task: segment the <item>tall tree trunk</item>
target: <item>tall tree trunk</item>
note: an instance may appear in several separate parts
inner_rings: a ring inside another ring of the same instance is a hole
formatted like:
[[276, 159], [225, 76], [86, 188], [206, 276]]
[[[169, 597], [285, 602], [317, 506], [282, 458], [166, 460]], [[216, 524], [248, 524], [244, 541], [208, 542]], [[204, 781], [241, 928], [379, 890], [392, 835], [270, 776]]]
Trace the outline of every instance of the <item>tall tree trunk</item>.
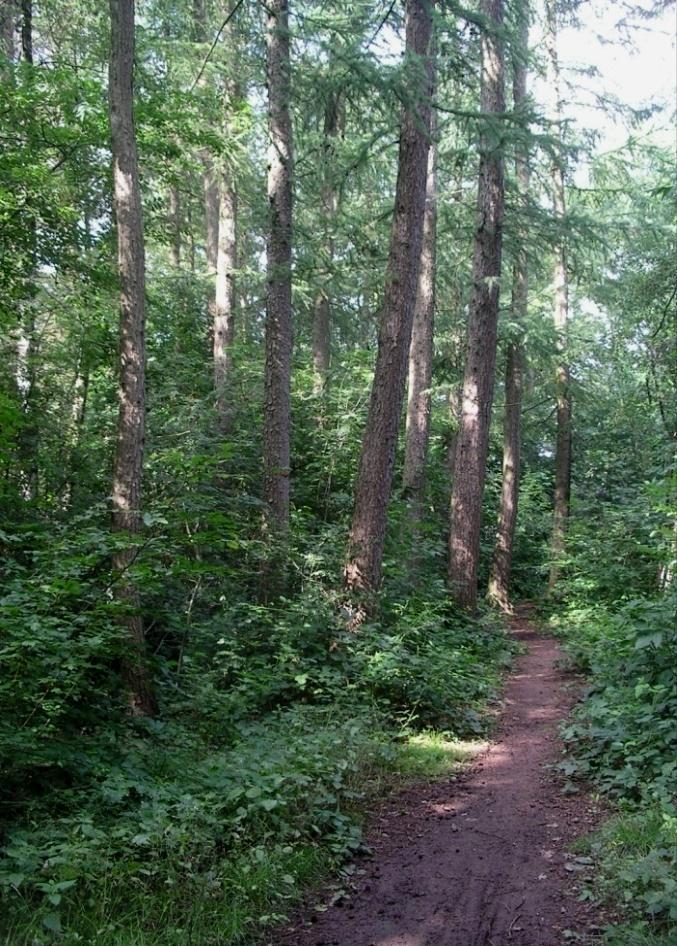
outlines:
[[[403, 488], [408, 498], [411, 518], [417, 522], [421, 517], [425, 487], [431, 408], [431, 393], [435, 300], [437, 221], [437, 145], [435, 141], [436, 124], [434, 114], [431, 118], [431, 141], [429, 149], [421, 257], [409, 355], [405, 453], [403, 475]], [[433, 57], [433, 95], [434, 91], [434, 61]]]
[[293, 154], [290, 109], [290, 49], [288, 19], [288, 0], [270, 0], [267, 7], [268, 13], [266, 38], [267, 48], [268, 114], [269, 127], [268, 176], [269, 226], [267, 250], [267, 303], [265, 345], [265, 394], [263, 440], [264, 478], [264, 495], [269, 509], [269, 525], [277, 531], [286, 532], [289, 522], [290, 482], [290, 400], [292, 349], [292, 188]]
[[[145, 419], [145, 278], [142, 212], [133, 109], [134, 0], [110, 0], [111, 42], [109, 73], [109, 104], [113, 162], [114, 200], [120, 285], [120, 368], [118, 430], [112, 489], [112, 530], [134, 536], [140, 531], [140, 501]], [[134, 548], [124, 548], [115, 554], [113, 562], [118, 578], [115, 588], [117, 597], [127, 609], [125, 622], [129, 635], [129, 649], [123, 667], [131, 712], [137, 715], [153, 715], [156, 711], [155, 698], [145, 664], [145, 640], [137, 590], [127, 573], [135, 558]]]
[[179, 189], [176, 184], [171, 184], [169, 188], [169, 205], [168, 212], [171, 235], [170, 250], [170, 259], [173, 267], [177, 269], [181, 267], [181, 210]]
[[28, 63], [33, 64], [33, 46], [32, 23], [33, 10], [32, 9], [32, 0], [21, 0], [21, 43], [23, 59]]
[[[505, 373], [505, 404], [502, 485], [498, 526], [488, 592], [489, 599], [507, 614], [512, 611], [509, 594], [515, 529], [518, 508], [521, 443], [521, 417], [523, 386], [523, 364], [524, 354], [521, 340], [508, 344]], [[519, 277], [517, 271], [514, 276], [513, 301], [513, 311], [516, 311]]]
[[[20, 308], [16, 347], [16, 382], [20, 397], [23, 415], [18, 442], [18, 450], [21, 466], [21, 488], [23, 497], [27, 502], [37, 499], [39, 477], [38, 460], [39, 430], [34, 408], [37, 367], [37, 340], [35, 298], [37, 294], [36, 275], [38, 269], [36, 220], [29, 210], [26, 225], [30, 262], [25, 283], [26, 295]], [[22, 59], [29, 64], [33, 64], [32, 0], [21, 0], [21, 19], [20, 34]], [[10, 8], [10, 16], [14, 7], [13, 3]]]
[[[208, 273], [213, 276], [216, 272], [218, 253], [219, 201], [219, 189], [212, 156], [205, 148], [200, 155], [203, 168], [202, 182], [203, 186], [205, 214], [205, 248]], [[208, 20], [205, 0], [193, 0], [193, 26], [195, 41], [205, 47], [208, 41]], [[212, 295], [210, 302], [210, 312], [213, 318], [215, 303]], [[205, 81], [204, 74], [201, 83]]]
[[[213, 340], [214, 383], [217, 399], [218, 422], [222, 433], [227, 433], [230, 428], [234, 414], [230, 396], [227, 389], [232, 361], [232, 347], [234, 342], [237, 309], [236, 288], [237, 250], [237, 223], [238, 203], [233, 168], [227, 164], [221, 171], [219, 179], [219, 202], [218, 245], [214, 305]], [[225, 37], [230, 58], [229, 67], [231, 71], [225, 82], [223, 103], [224, 119], [224, 132], [227, 136], [232, 125], [230, 118], [238, 101], [242, 99], [242, 90], [236, 77], [238, 67], [236, 41], [234, 31], [231, 24]]]
[[[496, 135], [495, 126], [487, 126], [481, 135], [478, 198], [478, 217], [473, 265], [473, 287], [469, 309], [469, 320], [460, 426], [457, 440], [451, 502], [448, 581], [451, 593], [461, 607], [472, 609], [476, 606], [482, 507], [494, 386], [504, 201], [504, 188], [502, 142]], [[481, 111], [490, 116], [501, 115], [504, 110], [504, 82], [502, 42], [499, 35], [503, 20], [503, 0], [480, 0], [480, 10], [488, 22], [481, 39], [482, 68], [481, 83]]]
[[70, 509], [73, 505], [77, 480], [76, 472], [78, 468], [79, 454], [86, 414], [90, 377], [89, 367], [84, 362], [84, 356], [81, 351], [73, 385], [73, 398], [71, 406], [72, 437], [68, 465], [68, 475], [65, 483], [63, 504], [65, 509]]
[[[523, 391], [523, 332], [527, 314], [528, 294], [527, 256], [524, 247], [527, 234], [520, 231], [513, 269], [512, 304], [513, 321], [519, 326], [519, 336], [508, 345], [505, 373], [505, 404], [502, 485], [498, 527], [488, 591], [489, 598], [505, 612], [511, 612], [510, 586], [515, 528], [518, 509], [521, 443], [521, 422]], [[513, 107], [517, 113], [525, 107], [527, 93], [528, 11], [526, 2], [520, 11], [518, 46], [513, 58]], [[517, 183], [522, 203], [527, 201], [530, 182], [528, 148], [518, 144], [515, 161]]]
[[1, 51], [9, 63], [13, 62], [16, 54], [15, 45], [15, 23], [16, 13], [15, 0], [0, 0], [0, 33]]
[[236, 297], [235, 271], [237, 266], [236, 226], [237, 222], [237, 195], [231, 179], [230, 172], [226, 171], [222, 176], [219, 203], [219, 223], [218, 246], [214, 308], [213, 356], [214, 370], [214, 385], [217, 397], [217, 411], [220, 428], [225, 433], [229, 429], [232, 418], [232, 409], [227, 390], [227, 385], [231, 364], [231, 351], [235, 335]]
[[[205, 213], [205, 248], [207, 267], [209, 275], [214, 276], [217, 268], [218, 258], [219, 208], [219, 188], [212, 157], [205, 150], [201, 156], [203, 168], [203, 186]], [[210, 312], [213, 318], [215, 304], [213, 294], [210, 300]]]
[[[570, 504], [572, 442], [571, 433], [571, 420], [572, 410], [570, 388], [570, 371], [567, 359], [568, 336], [569, 296], [565, 239], [562, 233], [556, 252], [554, 279], [555, 295], [554, 322], [557, 338], [558, 364], [556, 370], [556, 420], [557, 428], [555, 458], [555, 477], [553, 523], [551, 543], [552, 561], [549, 580], [549, 590], [553, 591], [559, 579], [561, 557], [564, 551]], [[561, 142], [563, 112], [557, 44], [557, 13], [554, 0], [546, 0], [547, 35], [547, 49], [554, 92], [555, 114]], [[553, 209], [557, 220], [562, 223], [566, 213], [563, 157], [552, 164]]]
[[418, 71], [417, 82], [419, 93], [417, 106], [404, 109], [401, 127], [396, 190], [375, 370], [360, 460], [345, 577], [348, 590], [371, 593], [379, 586], [399, 423], [401, 414], [420, 266], [426, 191], [432, 79], [432, 59], [429, 55], [432, 31], [432, 3], [427, 0], [406, 0], [406, 57]]
[[[335, 142], [341, 127], [342, 101], [341, 93], [330, 92], [325, 106], [323, 135], [322, 186], [321, 190], [323, 237], [323, 260], [327, 268], [326, 281], [330, 280], [334, 254], [334, 242], [332, 230], [338, 207], [338, 198], [332, 177]], [[321, 394], [325, 387], [330, 366], [331, 354], [331, 303], [328, 289], [323, 285], [316, 298], [313, 315], [312, 344], [314, 375], [314, 390], [316, 394]]]

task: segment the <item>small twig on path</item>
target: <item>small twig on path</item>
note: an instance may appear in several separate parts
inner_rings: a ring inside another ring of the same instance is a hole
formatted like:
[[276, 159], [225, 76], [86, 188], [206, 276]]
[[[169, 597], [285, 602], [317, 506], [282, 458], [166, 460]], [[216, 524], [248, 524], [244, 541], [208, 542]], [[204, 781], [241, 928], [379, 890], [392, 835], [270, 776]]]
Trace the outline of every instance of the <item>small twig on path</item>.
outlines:
[[[517, 911], [508, 929], [508, 935], [512, 937], [512, 932], [516, 922], [520, 919], [522, 914]], [[519, 911], [526, 901], [524, 897], [518, 905], [516, 909]]]

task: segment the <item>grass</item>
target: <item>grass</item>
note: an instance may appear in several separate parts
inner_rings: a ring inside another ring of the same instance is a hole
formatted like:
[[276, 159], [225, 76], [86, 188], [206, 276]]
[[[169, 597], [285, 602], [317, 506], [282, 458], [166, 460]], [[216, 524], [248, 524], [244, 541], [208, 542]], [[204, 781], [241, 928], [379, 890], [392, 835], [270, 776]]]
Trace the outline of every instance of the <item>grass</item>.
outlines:
[[595, 877], [585, 895], [611, 907], [620, 914], [621, 922], [606, 931], [603, 942], [607, 946], [675, 946], [677, 942], [677, 818], [656, 807], [639, 811], [619, 813], [594, 834], [577, 842], [577, 850], [591, 855], [596, 861]]
[[405, 740], [398, 751], [397, 762], [397, 770], [404, 778], [427, 778], [431, 779], [449, 776], [473, 760], [476, 756], [487, 748], [487, 742], [455, 740], [444, 733], [432, 730], [411, 735]]

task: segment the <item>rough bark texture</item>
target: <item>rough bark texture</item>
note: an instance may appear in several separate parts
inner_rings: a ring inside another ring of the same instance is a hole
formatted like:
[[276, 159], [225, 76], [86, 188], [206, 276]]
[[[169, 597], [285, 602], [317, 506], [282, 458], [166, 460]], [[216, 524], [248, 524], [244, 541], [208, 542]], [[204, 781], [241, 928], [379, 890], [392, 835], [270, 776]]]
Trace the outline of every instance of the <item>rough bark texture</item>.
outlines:
[[[207, 152], [203, 152], [201, 158], [203, 169], [203, 184], [205, 215], [205, 250], [208, 273], [213, 276], [216, 272], [218, 257], [219, 207], [219, 190], [212, 158]], [[213, 317], [214, 303], [213, 296], [210, 302], [210, 311]]]
[[231, 351], [235, 335], [236, 296], [235, 272], [237, 265], [236, 225], [237, 221], [237, 196], [229, 172], [225, 171], [221, 180], [219, 207], [218, 247], [214, 307], [213, 338], [214, 385], [217, 397], [217, 410], [219, 425], [224, 433], [230, 425], [232, 412], [227, 390], [227, 385], [231, 364]]
[[[140, 499], [145, 419], [145, 281], [142, 212], [138, 172], [138, 163], [133, 112], [134, 0], [110, 0], [111, 26], [111, 47], [109, 73], [109, 101], [113, 164], [114, 201], [120, 285], [120, 370], [118, 430], [112, 489], [112, 524], [115, 531], [136, 535], [140, 528]], [[132, 548], [115, 553], [113, 565], [119, 576], [115, 585], [116, 596], [129, 610], [125, 622], [130, 638], [130, 646], [123, 667], [131, 711], [139, 715], [152, 715], [156, 709], [154, 696], [144, 662], [145, 640], [142, 620], [138, 613], [138, 593], [126, 574], [136, 554]]]
[[[506, 360], [505, 377], [505, 404], [502, 485], [498, 526], [488, 591], [489, 599], [506, 612], [512, 612], [509, 592], [515, 528], [518, 508], [520, 458], [521, 448], [521, 417], [523, 386], [523, 350], [521, 341], [509, 344]], [[519, 277], [516, 271], [513, 301], [517, 294], [517, 282]]]
[[[490, 423], [494, 388], [504, 197], [502, 145], [493, 126], [486, 129], [481, 136], [478, 199], [478, 217], [473, 264], [473, 286], [469, 309], [469, 319], [460, 426], [457, 439], [451, 501], [448, 580], [451, 593], [462, 607], [472, 609], [476, 606], [481, 519]], [[494, 29], [503, 26], [503, 0], [481, 0], [480, 8], [489, 25], [482, 35], [481, 111], [491, 116], [504, 112], [503, 44]]]
[[9, 63], [13, 62], [16, 54], [15, 47], [15, 26], [16, 10], [14, 0], [0, 0], [0, 41], [2, 44], [1, 51]]
[[[321, 196], [322, 205], [323, 239], [323, 259], [327, 272], [324, 280], [330, 279], [334, 254], [333, 225], [338, 207], [338, 197], [332, 179], [332, 163], [335, 147], [335, 140], [340, 131], [341, 125], [342, 103], [340, 94], [330, 93], [325, 107], [322, 173], [323, 177]], [[323, 285], [317, 296], [313, 314], [312, 341], [313, 363], [315, 376], [314, 383], [315, 394], [319, 394], [324, 390], [330, 366], [331, 354], [331, 303], [328, 289]]]
[[[218, 253], [219, 201], [219, 190], [212, 157], [206, 149], [199, 154], [203, 167], [203, 185], [205, 216], [205, 250], [208, 272], [213, 276], [216, 272]], [[196, 43], [206, 45], [208, 41], [208, 21], [205, 0], [193, 0], [193, 32]], [[210, 313], [213, 319], [214, 309], [214, 301], [213, 296], [210, 301]], [[203, 74], [200, 85], [206, 80]]]
[[21, 39], [22, 55], [24, 60], [32, 65], [33, 62], [33, 48], [32, 25], [32, 0], [21, 0]]
[[[17, 444], [21, 470], [21, 491], [23, 499], [29, 502], [37, 499], [39, 483], [38, 457], [40, 435], [34, 408], [36, 393], [38, 354], [38, 333], [36, 329], [36, 317], [35, 298], [37, 293], [36, 276], [38, 267], [37, 252], [37, 234], [36, 219], [29, 210], [25, 224], [30, 263], [24, 286], [25, 295], [21, 303], [16, 338], [16, 383], [22, 407], [22, 420]], [[21, 0], [20, 9], [21, 13], [20, 26], [21, 56], [26, 63], [33, 64], [32, 0]], [[6, 38], [10, 44], [6, 53], [14, 55], [14, 30], [17, 5], [12, 3], [8, 5], [7, 14], [11, 24], [11, 34]]]
[[[505, 372], [505, 403], [502, 484], [498, 526], [488, 592], [489, 598], [504, 611], [511, 612], [510, 585], [514, 539], [518, 508], [521, 442], [521, 422], [523, 391], [523, 367], [524, 357], [521, 327], [520, 334], [508, 347]], [[528, 281], [527, 260], [522, 241], [526, 239], [526, 233], [520, 233], [513, 271], [512, 302], [513, 321], [521, 326], [525, 324], [528, 300]], [[526, 58], [528, 47], [528, 20], [524, 9], [520, 21], [517, 54], [513, 59], [513, 104], [516, 112], [526, 104], [527, 82]], [[526, 201], [530, 184], [528, 148], [518, 147], [515, 159], [516, 177], [521, 200]]]
[[169, 205], [168, 212], [171, 235], [170, 252], [170, 258], [172, 265], [176, 268], [180, 268], [181, 264], [181, 215], [180, 196], [178, 188], [174, 183], [169, 187]]
[[421, 516], [425, 485], [430, 423], [435, 297], [437, 224], [437, 146], [434, 138], [436, 130], [434, 116], [431, 116], [431, 141], [429, 150], [421, 257], [409, 355], [405, 453], [403, 475], [403, 488], [408, 498], [411, 517], [417, 521]]
[[267, 250], [267, 304], [265, 346], [265, 394], [263, 438], [264, 442], [264, 493], [269, 511], [269, 525], [277, 531], [287, 531], [289, 519], [290, 482], [290, 399], [292, 344], [292, 177], [293, 163], [291, 118], [289, 109], [290, 91], [290, 71], [288, 19], [288, 0], [270, 0], [266, 32], [269, 130], [268, 179], [269, 227]]
[[432, 4], [426, 0], [408, 0], [406, 10], [406, 55], [419, 70], [418, 80], [420, 91], [417, 107], [404, 110], [401, 128], [396, 192], [375, 370], [356, 486], [356, 492], [345, 578], [349, 591], [374, 592], [379, 585], [396, 446], [404, 392], [421, 256], [429, 144], [430, 104], [432, 82], [430, 50], [432, 27]]
[[[571, 435], [571, 421], [570, 370], [567, 360], [569, 299], [565, 240], [563, 236], [556, 250], [554, 279], [555, 293], [554, 323], [557, 336], [558, 360], [556, 371], [556, 409], [557, 429], [555, 459], [555, 477], [553, 523], [551, 544], [552, 560], [548, 587], [553, 590], [559, 578], [561, 556], [564, 550], [570, 503], [571, 465], [572, 448]], [[557, 12], [553, 0], [546, 2], [547, 32], [547, 48], [553, 85], [557, 126], [560, 130], [563, 116], [557, 45]], [[556, 219], [563, 221], [566, 211], [564, 169], [561, 161], [554, 161], [552, 168], [553, 207]]]

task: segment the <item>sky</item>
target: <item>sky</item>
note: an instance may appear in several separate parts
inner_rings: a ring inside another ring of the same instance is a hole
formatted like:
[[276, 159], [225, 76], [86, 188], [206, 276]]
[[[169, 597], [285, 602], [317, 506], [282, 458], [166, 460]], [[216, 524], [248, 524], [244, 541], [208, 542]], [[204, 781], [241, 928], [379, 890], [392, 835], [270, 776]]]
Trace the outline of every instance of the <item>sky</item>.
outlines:
[[[624, 14], [624, 3], [605, 0], [587, 0], [579, 9], [580, 26], [561, 28], [557, 38], [563, 79], [579, 87], [578, 91], [567, 98], [567, 117], [574, 118], [581, 126], [594, 129], [601, 135], [598, 150], [603, 151], [619, 147], [627, 139], [628, 127], [622, 120], [613, 121], [608, 109], [593, 108], [591, 91], [610, 94], [630, 106], [639, 108], [654, 104], [667, 105], [667, 111], [635, 131], [642, 133], [652, 127], [655, 139], [668, 146], [675, 145], [674, 111], [677, 104], [677, 53], [675, 47], [675, 34], [677, 30], [677, 2], [655, 20], [635, 20], [639, 27], [626, 34], [616, 26]], [[577, 68], [595, 66], [600, 74], [596, 77], [587, 77], [576, 73]], [[539, 30], [534, 26], [531, 37], [531, 43], [539, 42]]]

